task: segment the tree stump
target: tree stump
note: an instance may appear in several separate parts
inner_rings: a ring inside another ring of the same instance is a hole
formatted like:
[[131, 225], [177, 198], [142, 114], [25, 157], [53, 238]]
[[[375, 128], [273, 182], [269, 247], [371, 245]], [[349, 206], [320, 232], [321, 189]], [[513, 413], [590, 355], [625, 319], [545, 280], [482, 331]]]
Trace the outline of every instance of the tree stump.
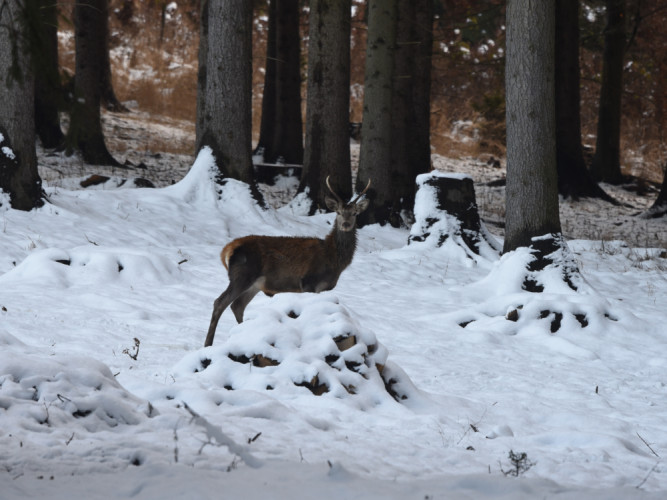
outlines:
[[434, 172], [417, 176], [417, 192], [414, 211], [415, 221], [410, 234], [408, 244], [419, 242], [429, 242], [439, 248], [449, 240], [463, 247], [468, 255], [473, 254], [483, 256], [491, 254], [497, 257], [500, 252], [500, 245], [486, 229], [479, 216], [472, 178], [464, 174], [447, 174]]

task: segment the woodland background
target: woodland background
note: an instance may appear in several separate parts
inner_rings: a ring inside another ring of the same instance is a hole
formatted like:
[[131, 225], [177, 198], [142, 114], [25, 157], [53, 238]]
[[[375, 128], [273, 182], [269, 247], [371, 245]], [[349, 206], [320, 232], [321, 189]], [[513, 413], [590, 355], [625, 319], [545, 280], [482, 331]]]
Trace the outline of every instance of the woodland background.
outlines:
[[[434, 152], [448, 156], [477, 155], [504, 156], [504, 2], [498, 0], [436, 1], [434, 32], [433, 75], [431, 110], [431, 144]], [[178, 153], [193, 153], [196, 108], [199, 1], [188, 0], [180, 2], [121, 0], [110, 0], [110, 52], [114, 88], [120, 101], [134, 101], [139, 109], [157, 117], [183, 119], [192, 123], [193, 140], [176, 142], [155, 137], [151, 150]], [[623, 173], [656, 183], [661, 182], [667, 153], [664, 134], [667, 117], [667, 87], [663, 84], [667, 70], [667, 40], [662, 29], [667, 21], [667, 3], [662, 1], [652, 2], [629, 0], [626, 4], [628, 38], [624, 64], [621, 136], [621, 160]], [[582, 1], [580, 24], [581, 102], [582, 140], [586, 151], [592, 155], [595, 142], [602, 62], [605, 1]], [[365, 1], [353, 0], [350, 122], [361, 122], [366, 30]], [[258, 134], [264, 76], [268, 5], [265, 0], [256, 0], [253, 42], [253, 129], [255, 140]], [[73, 76], [75, 51], [70, 11], [73, 2], [63, 2], [59, 31], [61, 69]], [[303, 105], [305, 109], [305, 77], [307, 50], [308, 11], [304, 5], [302, 12]]]

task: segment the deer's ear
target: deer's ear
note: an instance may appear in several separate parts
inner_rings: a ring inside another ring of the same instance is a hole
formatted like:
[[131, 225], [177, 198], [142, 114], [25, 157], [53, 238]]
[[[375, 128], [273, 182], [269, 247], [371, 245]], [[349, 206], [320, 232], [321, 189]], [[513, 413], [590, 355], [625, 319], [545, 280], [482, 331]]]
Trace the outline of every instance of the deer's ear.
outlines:
[[338, 202], [334, 199], [330, 197], [326, 196], [325, 198], [325, 202], [327, 207], [330, 211], [337, 212], [339, 206]]
[[362, 212], [368, 208], [369, 203], [369, 199], [363, 199], [355, 204], [355, 213], [358, 214]]

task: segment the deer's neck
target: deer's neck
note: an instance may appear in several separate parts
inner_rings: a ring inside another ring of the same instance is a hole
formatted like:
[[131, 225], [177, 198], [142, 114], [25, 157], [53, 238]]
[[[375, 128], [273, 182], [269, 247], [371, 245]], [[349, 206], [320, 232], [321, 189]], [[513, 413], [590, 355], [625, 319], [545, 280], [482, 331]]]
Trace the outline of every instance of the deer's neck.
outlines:
[[335, 226], [331, 233], [326, 237], [325, 241], [329, 247], [333, 250], [338, 269], [341, 271], [349, 265], [354, 255], [356, 248], [356, 228], [350, 231], [340, 231]]

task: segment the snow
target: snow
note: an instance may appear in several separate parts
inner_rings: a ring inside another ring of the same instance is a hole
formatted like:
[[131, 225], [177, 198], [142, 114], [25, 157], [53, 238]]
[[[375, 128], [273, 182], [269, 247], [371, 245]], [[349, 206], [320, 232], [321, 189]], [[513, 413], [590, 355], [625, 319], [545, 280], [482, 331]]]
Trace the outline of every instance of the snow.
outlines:
[[[2, 208], [0, 229], [0, 497], [7, 500], [29, 498], [287, 498], [654, 499], [666, 497], [667, 469], [661, 458], [667, 451], [667, 311], [664, 249], [631, 247], [620, 241], [569, 240], [570, 253], [557, 254], [539, 276], [545, 291], [533, 294], [522, 289], [522, 280], [532, 256], [526, 248], [500, 257], [490, 250], [473, 259], [454, 245], [408, 244], [409, 231], [374, 225], [359, 230], [357, 255], [332, 292], [255, 297], [246, 310], [246, 321], [238, 326], [230, 310], [223, 312], [213, 347], [202, 348], [214, 300], [228, 285], [218, 252], [231, 239], [249, 234], [323, 236], [331, 229], [333, 214], [304, 215], [298, 203], [274, 211], [257, 208], [246, 185], [229, 179], [223, 186], [214, 185], [214, 158], [204, 149], [182, 181], [165, 188], [77, 190], [74, 183], [44, 184], [50, 203], [29, 213]], [[582, 273], [574, 291], [560, 279], [573, 257]], [[513, 478], [509, 452], [524, 453], [532, 467]], [[419, 198], [421, 217], [447, 217]], [[356, 344], [342, 345], [352, 335]]]

